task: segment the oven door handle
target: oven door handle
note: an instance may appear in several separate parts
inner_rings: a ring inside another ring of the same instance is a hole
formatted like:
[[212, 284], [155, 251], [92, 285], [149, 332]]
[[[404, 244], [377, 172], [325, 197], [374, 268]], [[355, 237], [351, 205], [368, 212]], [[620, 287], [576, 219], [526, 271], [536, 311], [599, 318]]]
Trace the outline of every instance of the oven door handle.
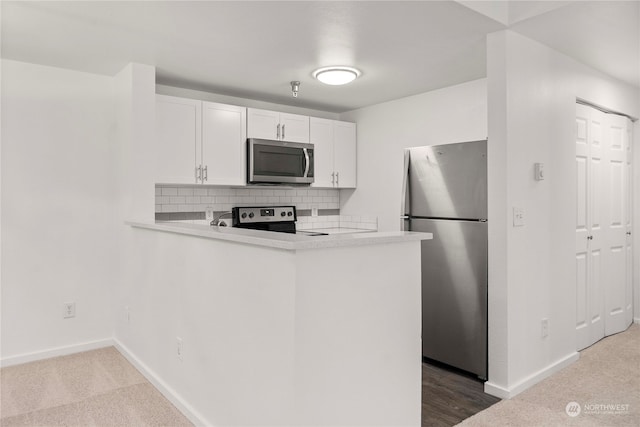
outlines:
[[306, 178], [308, 174], [310, 165], [310, 160], [307, 148], [302, 148], [303, 151], [305, 159], [305, 168], [304, 175], [302, 175]]

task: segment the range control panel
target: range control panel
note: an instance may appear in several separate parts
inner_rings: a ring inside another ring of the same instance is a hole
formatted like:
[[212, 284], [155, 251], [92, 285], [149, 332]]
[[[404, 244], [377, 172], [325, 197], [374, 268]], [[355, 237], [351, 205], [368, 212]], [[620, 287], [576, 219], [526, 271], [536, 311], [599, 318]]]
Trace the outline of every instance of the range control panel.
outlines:
[[236, 207], [232, 208], [233, 225], [255, 223], [288, 222], [296, 222], [296, 211], [295, 206], [271, 206], [269, 207]]

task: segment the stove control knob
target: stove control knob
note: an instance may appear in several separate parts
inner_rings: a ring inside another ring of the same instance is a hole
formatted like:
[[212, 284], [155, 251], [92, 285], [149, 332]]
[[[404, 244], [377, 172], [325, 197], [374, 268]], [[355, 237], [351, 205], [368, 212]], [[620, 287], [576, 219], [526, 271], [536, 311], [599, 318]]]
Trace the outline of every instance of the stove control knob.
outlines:
[[241, 216], [241, 218], [245, 219], [247, 216], [247, 214], [246, 213], [242, 213]]
[[293, 212], [291, 211], [290, 211], [286, 214], [289, 216], [293, 216]]
[[249, 213], [249, 218], [253, 218], [254, 217], [254, 213], [252, 212]]
[[282, 217], [286, 216], [286, 212], [284, 211], [282, 211], [281, 214]]

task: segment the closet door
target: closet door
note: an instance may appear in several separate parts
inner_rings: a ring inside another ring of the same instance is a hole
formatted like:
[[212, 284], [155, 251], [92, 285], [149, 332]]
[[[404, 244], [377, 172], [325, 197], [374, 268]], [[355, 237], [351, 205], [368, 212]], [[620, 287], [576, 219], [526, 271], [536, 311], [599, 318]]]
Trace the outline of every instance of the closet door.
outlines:
[[610, 335], [624, 330], [627, 326], [627, 291], [627, 244], [626, 240], [628, 207], [628, 176], [627, 153], [628, 137], [625, 117], [611, 114], [607, 114], [606, 135], [606, 150], [608, 177], [605, 190], [608, 197], [605, 233], [606, 286], [605, 299], [605, 335]]
[[605, 171], [603, 167], [603, 126], [604, 114], [583, 105], [577, 105], [576, 124], [576, 162], [575, 166], [577, 191], [576, 216], [576, 321], [577, 349], [580, 350], [589, 346], [604, 337], [604, 305], [603, 272], [603, 216], [602, 211], [604, 195], [603, 190], [603, 176]]
[[626, 234], [626, 324], [631, 325], [633, 318], [633, 247], [632, 243], [633, 239], [632, 232], [633, 204], [633, 194], [634, 190], [633, 183], [633, 171], [632, 162], [633, 154], [632, 149], [633, 143], [632, 132], [633, 124], [630, 119], [626, 119], [627, 131], [626, 143], [627, 149], [626, 148], [627, 155], [625, 173], [626, 173], [625, 182], [627, 183], [625, 215]]
[[631, 324], [633, 307], [633, 254], [631, 230], [632, 224], [632, 189], [631, 122], [626, 117], [610, 114], [582, 105], [576, 105], [576, 112], [576, 209], [576, 337], [578, 351], [589, 346], [605, 336], [623, 331]]

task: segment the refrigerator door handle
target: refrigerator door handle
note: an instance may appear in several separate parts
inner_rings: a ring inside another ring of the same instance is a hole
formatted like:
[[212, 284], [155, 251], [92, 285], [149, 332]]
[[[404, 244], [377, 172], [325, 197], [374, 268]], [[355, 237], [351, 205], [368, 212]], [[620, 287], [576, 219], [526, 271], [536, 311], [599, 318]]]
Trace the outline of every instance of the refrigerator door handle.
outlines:
[[410, 216], [408, 215], [401, 215], [400, 218], [400, 230], [403, 231], [409, 231], [408, 228], [411, 228], [406, 226], [408, 221], [410, 220]]
[[401, 205], [400, 212], [405, 214], [410, 212], [410, 201], [408, 195], [409, 187], [409, 174], [410, 156], [410, 152], [407, 148], [404, 151], [404, 166], [403, 171], [404, 171], [402, 187], [401, 196]]

